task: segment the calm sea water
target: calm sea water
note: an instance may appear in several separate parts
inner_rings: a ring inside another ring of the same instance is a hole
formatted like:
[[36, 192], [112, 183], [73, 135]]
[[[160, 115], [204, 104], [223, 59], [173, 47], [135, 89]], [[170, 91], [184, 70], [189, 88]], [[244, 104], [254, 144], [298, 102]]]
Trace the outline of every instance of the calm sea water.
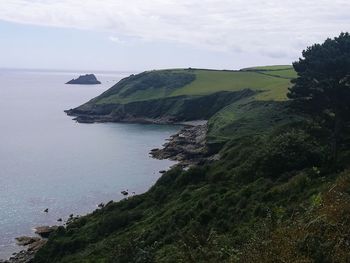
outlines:
[[[15, 244], [15, 237], [23, 235], [33, 235], [33, 227], [41, 225], [50, 225], [57, 224], [57, 218], [67, 219], [70, 214], [84, 214], [95, 209], [98, 203], [122, 199], [120, 191], [127, 189], [139, 193], [146, 191], [159, 177], [158, 171], [168, 168], [173, 162], [155, 160], [149, 157], [150, 149], [161, 146], [168, 137], [180, 128], [175, 126], [167, 126], [124, 124], [78, 124], [65, 115], [63, 110], [77, 106], [101, 93], [129, 73], [101, 74], [96, 73], [97, 78], [102, 81], [102, 85], [87, 86], [63, 84], [80, 73], [39, 72], [0, 70], [0, 258], [6, 258], [19, 248]], [[43, 213], [44, 208], [49, 208], [49, 213]]]

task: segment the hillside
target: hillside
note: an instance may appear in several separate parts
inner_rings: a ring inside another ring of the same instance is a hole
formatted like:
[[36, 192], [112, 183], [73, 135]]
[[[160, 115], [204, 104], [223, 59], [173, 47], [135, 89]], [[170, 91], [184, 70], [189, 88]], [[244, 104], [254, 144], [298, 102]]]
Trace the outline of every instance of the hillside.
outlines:
[[238, 71], [220, 71], [196, 69], [153, 71], [143, 73], [126, 78], [98, 97], [67, 113], [77, 116], [78, 121], [126, 121], [175, 122], [185, 120], [208, 119], [207, 143], [210, 150], [220, 157], [204, 161], [199, 165], [186, 169], [175, 167], [163, 174], [152, 188], [143, 194], [127, 198], [119, 202], [111, 202], [90, 214], [74, 220], [66, 228], [60, 227], [50, 238], [46, 246], [37, 253], [34, 262], [196, 262], [240, 262], [244, 263], [263, 262], [346, 262], [350, 261], [349, 224], [350, 177], [349, 168], [350, 153], [347, 147], [341, 149], [338, 169], [331, 168], [329, 158], [331, 150], [329, 139], [332, 133], [331, 129], [322, 127], [309, 116], [297, 111], [286, 98], [290, 80], [297, 75], [290, 66], [274, 66], [249, 68]]
[[233, 92], [240, 91], [244, 89], [250, 89], [254, 91], [262, 91], [266, 94], [261, 94], [258, 99], [264, 99], [285, 100], [286, 94], [290, 79], [296, 76], [292, 66], [272, 66], [268, 67], [243, 69], [238, 71], [220, 70], [192, 69], [176, 69], [147, 71], [136, 75], [132, 75], [120, 81], [110, 89], [85, 105], [98, 104], [124, 104], [132, 102], [180, 96], [201, 96], [223, 91]]
[[[170, 123], [203, 119], [207, 120], [217, 113], [216, 118], [216, 125], [212, 125], [209, 133], [214, 140], [221, 134], [221, 130], [225, 130], [231, 123], [233, 111], [239, 105], [259, 101], [264, 105], [268, 101], [275, 105], [286, 100], [286, 94], [290, 85], [290, 81], [295, 74], [292, 66], [270, 66], [272, 67], [252, 68], [237, 71], [192, 69], [180, 69], [149, 71], [127, 77], [119, 82], [104, 93], [79, 107], [66, 111], [70, 115], [75, 116], [78, 122], [103, 122], [107, 121], [128, 122], [139, 122]], [[222, 112], [218, 113], [223, 108]]]

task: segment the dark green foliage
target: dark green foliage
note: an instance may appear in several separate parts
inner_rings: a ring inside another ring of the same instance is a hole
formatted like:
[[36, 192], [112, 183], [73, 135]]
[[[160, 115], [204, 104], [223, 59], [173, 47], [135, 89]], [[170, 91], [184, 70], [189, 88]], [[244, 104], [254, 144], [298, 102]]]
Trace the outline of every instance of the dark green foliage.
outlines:
[[[232, 155], [228, 155], [236, 165], [232, 166], [234, 172], [239, 174], [236, 180], [243, 182], [248, 182], [256, 179], [260, 177], [266, 177], [274, 179], [287, 177], [288, 179], [290, 173], [297, 170], [304, 169], [308, 167], [316, 167], [321, 165], [324, 160], [327, 152], [325, 147], [321, 147], [319, 143], [309, 134], [308, 134], [303, 130], [295, 130], [288, 126], [284, 128], [291, 131], [277, 133], [273, 133], [269, 136], [259, 137], [253, 138], [247, 147], [245, 142], [242, 146], [244, 150]], [[241, 165], [237, 165], [238, 161]]]
[[120, 213], [121, 212], [116, 211], [116, 212], [107, 214], [102, 216], [99, 222], [96, 226], [95, 230], [98, 234], [99, 236], [103, 236], [108, 235], [126, 226], [131, 224], [132, 222], [142, 218], [142, 213], [137, 211], [133, 211]]
[[337, 107], [343, 110], [349, 109], [350, 90], [349, 86], [350, 60], [350, 37], [349, 33], [342, 33], [340, 36], [333, 39], [328, 39], [322, 44], [316, 44], [308, 48], [302, 52], [303, 58], [300, 58], [298, 62], [293, 63], [294, 68], [299, 76], [291, 82], [295, 84], [290, 90], [289, 97], [298, 101], [304, 103], [305, 109], [315, 112], [320, 113], [325, 110], [330, 110], [334, 113]]
[[104, 262], [206, 262], [206, 258], [213, 262], [228, 262], [239, 257], [238, 249], [254, 234], [253, 226], [262, 220], [270, 218], [276, 222], [289, 217], [299, 209], [299, 205], [312, 197], [327, 181], [315, 166], [322, 166], [323, 148], [318, 145], [322, 143], [305, 129], [291, 129], [292, 125], [288, 128], [275, 130], [268, 136], [245, 137], [232, 141], [221, 151], [222, 159], [216, 162], [184, 171], [179, 168], [175, 168], [164, 174], [147, 193], [116, 203], [111, 203], [89, 215], [76, 221], [55, 235], [38, 254], [35, 262], [48, 262], [46, 258], [51, 258], [51, 262], [72, 262], [87, 258]]
[[298, 77], [292, 81], [294, 85], [290, 90], [288, 96], [294, 100], [294, 104], [300, 109], [313, 115], [320, 118], [320, 122], [326, 126], [330, 126], [332, 133], [331, 139], [333, 151], [333, 161], [336, 166], [338, 157], [339, 145], [345, 127], [350, 120], [350, 37], [349, 33], [342, 33], [340, 36], [333, 39], [327, 39], [323, 44], [316, 44], [303, 51], [303, 57], [293, 64]]
[[324, 159], [322, 149], [312, 137], [301, 130], [292, 130], [281, 134], [273, 138], [268, 138], [269, 142], [266, 146], [262, 148], [260, 155], [264, 157], [257, 162], [255, 166], [255, 170], [260, 170], [264, 175], [277, 176], [289, 171], [298, 170], [308, 167], [319, 166]]
[[349, 187], [350, 183], [349, 171], [338, 175], [338, 179], [321, 192], [311, 197], [311, 205], [304, 207], [304, 211], [295, 212], [285, 220], [277, 222], [271, 217], [264, 220], [258, 224], [253, 238], [248, 241], [241, 250], [241, 254], [236, 262], [252, 263], [259, 262], [265, 263], [276, 262], [305, 262], [310, 263], [349, 262], [350, 258], [350, 244], [348, 240], [350, 229], [349, 219], [350, 205]]
[[194, 168], [190, 168], [186, 173], [182, 173], [177, 179], [176, 178], [175, 185], [180, 186], [185, 186], [198, 183], [205, 180], [205, 176], [207, 169], [207, 167], [192, 167]]

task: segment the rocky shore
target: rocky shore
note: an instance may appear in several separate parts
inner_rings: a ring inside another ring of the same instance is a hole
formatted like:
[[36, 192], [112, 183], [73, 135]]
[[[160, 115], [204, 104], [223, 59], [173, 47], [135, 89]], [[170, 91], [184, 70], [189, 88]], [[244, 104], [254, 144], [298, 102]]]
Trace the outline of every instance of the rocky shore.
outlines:
[[202, 121], [201, 122], [183, 123], [185, 126], [176, 134], [171, 136], [161, 149], [152, 149], [150, 153], [153, 158], [160, 159], [168, 159], [176, 161], [183, 167], [187, 167], [193, 165], [199, 165], [207, 160], [213, 159], [217, 159], [217, 156], [209, 156], [206, 143], [207, 123]]
[[0, 263], [31, 263], [37, 251], [41, 248], [46, 244], [47, 240], [37, 237], [30, 237], [22, 236], [24, 237], [20, 237], [16, 238], [17, 242], [18, 245], [21, 246], [26, 247], [26, 248], [17, 253], [15, 253], [7, 260], [0, 260]]
[[45, 245], [50, 234], [59, 228], [56, 226], [41, 226], [35, 228], [35, 233], [39, 236], [33, 237], [25, 236], [17, 237], [16, 239], [18, 247], [19, 246], [21, 246], [25, 248], [19, 252], [15, 253], [7, 260], [1, 260], [0, 258], [0, 263], [31, 263], [37, 251], [39, 250]]
[[104, 123], [109, 122], [126, 123], [149, 124], [174, 124], [175, 121], [170, 117], [149, 118], [145, 117], [138, 117], [131, 115], [127, 114], [121, 115], [115, 115], [111, 114], [105, 115], [101, 114], [83, 113], [78, 112], [74, 109], [71, 109], [63, 111], [69, 116], [75, 117], [72, 119], [76, 121], [79, 123]]

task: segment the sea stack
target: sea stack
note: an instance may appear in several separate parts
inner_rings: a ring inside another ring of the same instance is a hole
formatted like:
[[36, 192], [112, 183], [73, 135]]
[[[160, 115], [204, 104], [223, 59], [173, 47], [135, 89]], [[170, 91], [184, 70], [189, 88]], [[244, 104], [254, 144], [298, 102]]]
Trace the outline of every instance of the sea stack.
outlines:
[[101, 84], [101, 82], [97, 80], [96, 76], [93, 74], [88, 74], [84, 75], [80, 75], [77, 79], [73, 79], [67, 82], [66, 84], [75, 84], [86, 85], [90, 85]]

